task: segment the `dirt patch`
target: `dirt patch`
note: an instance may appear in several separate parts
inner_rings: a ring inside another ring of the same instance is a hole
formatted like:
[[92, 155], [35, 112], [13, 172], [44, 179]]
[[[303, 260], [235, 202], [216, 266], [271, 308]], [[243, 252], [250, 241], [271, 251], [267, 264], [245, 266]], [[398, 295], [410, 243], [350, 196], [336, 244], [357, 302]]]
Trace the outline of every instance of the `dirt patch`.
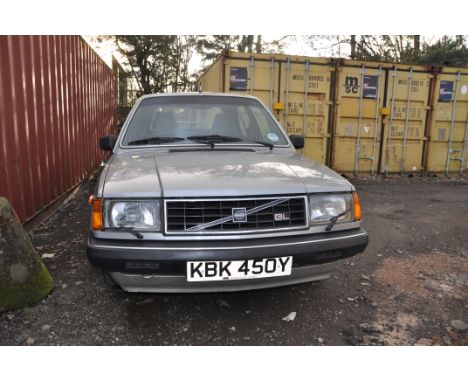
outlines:
[[[432, 253], [413, 256], [403, 255], [399, 257], [389, 257], [382, 262], [382, 266], [373, 273], [372, 278], [374, 285], [373, 291], [369, 297], [377, 304], [378, 309], [373, 322], [359, 325], [362, 332], [362, 343], [367, 344], [406, 345], [440, 345], [445, 344], [468, 345], [468, 339], [465, 332], [458, 330], [450, 324], [457, 318], [466, 319], [466, 312], [468, 297], [468, 260], [461, 256], [447, 254], [436, 250]], [[451, 317], [451, 311], [465, 311], [465, 317]], [[442, 329], [443, 335], [440, 330], [431, 331], [431, 327]]]
[[446, 253], [435, 251], [434, 253], [415, 256], [405, 256], [401, 258], [391, 257], [384, 260], [381, 268], [374, 273], [375, 281], [384, 287], [388, 287], [393, 288], [395, 295], [390, 297], [396, 298], [400, 295], [404, 294], [412, 298], [430, 300], [452, 298], [466, 300], [468, 296], [467, 289], [468, 261], [464, 258], [460, 256], [450, 255]]

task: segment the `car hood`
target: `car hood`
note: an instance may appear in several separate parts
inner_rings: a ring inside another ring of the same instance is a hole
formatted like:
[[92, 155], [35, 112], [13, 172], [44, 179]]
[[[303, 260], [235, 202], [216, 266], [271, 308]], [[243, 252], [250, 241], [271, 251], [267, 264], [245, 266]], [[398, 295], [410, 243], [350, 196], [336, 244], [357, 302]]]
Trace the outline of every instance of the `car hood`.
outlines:
[[261, 151], [253, 152], [212, 150], [214, 151], [160, 152], [143, 151], [130, 154], [119, 154], [112, 157], [107, 169], [103, 190], [104, 197], [215, 197], [294, 194], [325, 192], [350, 191], [354, 188], [349, 182], [328, 168], [294, 153], [289, 152]]

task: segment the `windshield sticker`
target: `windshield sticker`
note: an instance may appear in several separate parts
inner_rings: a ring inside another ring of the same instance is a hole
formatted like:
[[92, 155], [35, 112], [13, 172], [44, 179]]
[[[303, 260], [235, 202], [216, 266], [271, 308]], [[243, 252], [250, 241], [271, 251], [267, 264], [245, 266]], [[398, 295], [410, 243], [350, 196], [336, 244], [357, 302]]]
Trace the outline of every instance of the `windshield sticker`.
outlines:
[[268, 133], [267, 136], [269, 140], [273, 142], [277, 142], [279, 138], [278, 137], [276, 134], [272, 133]]

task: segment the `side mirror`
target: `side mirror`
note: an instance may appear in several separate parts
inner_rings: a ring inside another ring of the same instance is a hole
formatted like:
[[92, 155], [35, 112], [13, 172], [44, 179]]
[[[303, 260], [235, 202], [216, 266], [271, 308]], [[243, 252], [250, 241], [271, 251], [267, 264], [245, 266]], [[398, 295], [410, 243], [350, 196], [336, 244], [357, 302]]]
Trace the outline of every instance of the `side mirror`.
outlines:
[[299, 135], [290, 135], [289, 138], [291, 141], [295, 149], [300, 149], [304, 148], [304, 137]]
[[111, 151], [113, 150], [117, 140], [117, 137], [115, 136], [109, 135], [111, 136], [105, 136], [100, 138], [99, 145], [100, 149], [103, 150], [107, 151]]

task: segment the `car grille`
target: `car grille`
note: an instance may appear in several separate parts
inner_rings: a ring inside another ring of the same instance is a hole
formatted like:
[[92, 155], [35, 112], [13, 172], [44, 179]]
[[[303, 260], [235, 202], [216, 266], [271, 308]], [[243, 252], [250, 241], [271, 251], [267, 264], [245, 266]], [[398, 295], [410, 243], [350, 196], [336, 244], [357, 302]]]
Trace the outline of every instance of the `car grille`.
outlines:
[[[166, 233], [187, 234], [237, 233], [242, 232], [255, 232], [303, 228], [307, 227], [306, 196], [294, 197], [251, 198], [247, 199], [193, 200], [167, 200], [165, 204], [166, 228]], [[248, 214], [246, 222], [234, 222], [230, 220], [201, 229], [194, 228], [199, 225], [213, 222], [219, 219], [232, 217], [232, 208], [245, 208], [247, 212], [257, 207], [259, 211]], [[276, 205], [261, 209], [263, 205], [277, 201]], [[287, 217], [286, 221], [280, 219], [278, 215]]]

